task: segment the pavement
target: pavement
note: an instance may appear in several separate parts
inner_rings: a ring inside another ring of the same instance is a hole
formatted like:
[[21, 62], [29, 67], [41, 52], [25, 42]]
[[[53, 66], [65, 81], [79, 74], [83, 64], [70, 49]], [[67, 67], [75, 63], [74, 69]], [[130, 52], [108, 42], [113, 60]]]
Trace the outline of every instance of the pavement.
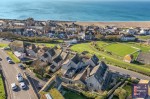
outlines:
[[140, 79], [149, 80], [150, 80], [150, 77], [136, 72], [125, 69], [118, 67], [110, 65], [109, 64], [109, 69], [113, 71], [119, 72], [121, 74], [130, 75], [130, 77], [135, 77]]
[[[3, 51], [5, 50], [0, 49], [0, 58], [2, 58], [2, 61], [0, 62], [2, 66], [2, 68], [4, 75], [7, 89], [8, 97], [8, 99], [38, 99], [38, 98], [32, 86], [29, 82], [29, 81], [26, 77], [25, 75], [24, 77], [24, 71], [23, 71], [19, 68], [17, 64], [9, 64], [6, 59], [7, 56], [8, 58], [8, 55]], [[20, 89], [19, 84], [19, 83], [16, 78], [16, 76], [19, 72], [20, 73], [23, 75], [25, 82], [25, 83], [27, 86], [28, 87], [24, 90]], [[16, 83], [18, 85], [18, 89], [16, 91], [12, 91], [11, 87], [11, 83]]]

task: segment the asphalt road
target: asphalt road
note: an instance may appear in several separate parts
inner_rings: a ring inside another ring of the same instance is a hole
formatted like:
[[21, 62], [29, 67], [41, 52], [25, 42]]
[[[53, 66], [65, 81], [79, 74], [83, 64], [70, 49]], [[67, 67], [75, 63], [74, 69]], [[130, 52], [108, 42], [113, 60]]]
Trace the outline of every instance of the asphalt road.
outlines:
[[120, 74], [124, 74], [129, 75], [132, 77], [136, 77], [137, 78], [146, 80], [150, 80], [150, 77], [136, 72], [128, 70], [118, 67], [109, 65], [109, 69], [120, 73]]
[[[3, 51], [5, 50], [0, 49], [0, 56], [3, 60], [1, 61], [3, 73], [4, 73], [6, 81], [7, 81], [7, 83], [6, 88], [7, 86], [8, 99], [37, 99], [37, 97], [32, 87], [29, 83], [29, 82], [24, 75], [22, 70], [20, 68], [19, 69], [17, 64], [13, 64], [12, 66], [12, 64], [8, 64], [7, 60], [6, 62], [6, 58], [8, 55]], [[23, 76], [25, 80], [25, 85], [26, 83], [27, 87], [25, 90], [23, 90], [19, 88], [19, 84], [16, 78], [16, 75], [19, 73], [21, 73]], [[11, 83], [16, 83], [18, 86], [18, 90], [16, 91], [12, 91], [11, 87]]]

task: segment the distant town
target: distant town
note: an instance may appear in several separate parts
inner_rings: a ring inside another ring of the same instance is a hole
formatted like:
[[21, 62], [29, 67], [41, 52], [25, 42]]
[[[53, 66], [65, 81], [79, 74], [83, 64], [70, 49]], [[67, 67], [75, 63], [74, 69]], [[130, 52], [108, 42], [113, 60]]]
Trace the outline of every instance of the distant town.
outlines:
[[[29, 19], [23, 20], [0, 19], [0, 61], [1, 69], [0, 67], [1, 79], [0, 86], [2, 86], [0, 90], [4, 90], [0, 94], [2, 93], [4, 98], [1, 99], [72, 99], [139, 99], [137, 98], [145, 99], [149, 99], [150, 93], [150, 28], [146, 27], [129, 27], [119, 26], [114, 24], [106, 25], [101, 26], [96, 24], [82, 24], [77, 22], [61, 21], [54, 21], [50, 20], [46, 21], [37, 21], [32, 18], [27, 18]], [[138, 90], [139, 86], [146, 86], [142, 89], [139, 89]]]

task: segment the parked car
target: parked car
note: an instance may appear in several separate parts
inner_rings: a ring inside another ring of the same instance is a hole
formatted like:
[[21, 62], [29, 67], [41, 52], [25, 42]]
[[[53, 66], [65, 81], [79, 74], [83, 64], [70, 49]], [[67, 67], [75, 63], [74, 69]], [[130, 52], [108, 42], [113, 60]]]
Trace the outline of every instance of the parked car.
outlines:
[[6, 60], [8, 61], [9, 60], [13, 60], [9, 57], [7, 57]]
[[11, 58], [7, 57], [6, 59], [9, 64], [14, 64], [14, 63]]
[[10, 48], [9, 47], [5, 47], [4, 50], [10, 50]]
[[23, 78], [20, 72], [17, 76], [16, 74], [16, 77], [18, 81], [18, 82], [22, 82], [23, 80]]
[[8, 60], [9, 65], [10, 64], [14, 64], [15, 63], [11, 60]]
[[17, 85], [14, 83], [12, 83], [11, 86], [12, 90], [16, 90], [17, 89]]
[[23, 82], [20, 83], [20, 88], [23, 89], [25, 89], [26, 88], [26, 84]]
[[25, 69], [25, 66], [23, 64], [19, 64], [18, 67], [21, 69]]

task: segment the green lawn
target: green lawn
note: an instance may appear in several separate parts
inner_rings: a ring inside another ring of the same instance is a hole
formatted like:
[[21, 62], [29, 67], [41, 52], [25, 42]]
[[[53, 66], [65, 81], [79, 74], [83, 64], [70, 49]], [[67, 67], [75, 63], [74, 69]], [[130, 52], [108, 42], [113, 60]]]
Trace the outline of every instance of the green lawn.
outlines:
[[112, 56], [105, 53], [101, 52], [97, 50], [92, 46], [91, 47], [90, 43], [80, 43], [82, 44], [77, 44], [71, 47], [71, 51], [72, 50], [80, 53], [84, 51], [88, 51], [90, 56], [94, 54], [98, 56], [101, 60], [104, 60], [107, 64], [111, 64], [112, 65], [121, 67], [127, 69], [135, 71], [143, 74], [148, 75], [150, 76], [150, 67], [148, 67], [145, 65], [139, 65], [127, 63], [122, 60], [120, 60], [116, 58], [115, 58]]
[[100, 47], [104, 47], [110, 45], [108, 44], [112, 44], [109, 42], [97, 41], [98, 46]]
[[109, 45], [104, 48], [104, 49], [113, 53], [120, 56], [124, 57], [126, 55], [134, 52], [138, 50], [134, 48], [125, 44], [117, 43], [113, 43]]
[[65, 89], [66, 93], [64, 95], [65, 99], [88, 99], [82, 95], [78, 94], [77, 93], [66, 90]]
[[122, 88], [125, 89], [127, 92], [128, 96], [132, 95], [132, 86], [131, 85], [127, 85]]
[[0, 43], [0, 48], [7, 47], [8, 47], [8, 44]]
[[47, 47], [53, 47], [57, 44], [53, 43], [37, 43], [35, 44], [40, 46], [41, 45], [45, 45]]
[[6, 99], [5, 91], [3, 81], [0, 73], [0, 99]]
[[21, 61], [10, 51], [6, 51], [9, 56], [15, 63], [19, 63]]
[[138, 48], [143, 52], [150, 52], [150, 46], [148, 46], [138, 43], [130, 42], [128, 43], [124, 43], [127, 45]]
[[64, 98], [60, 92], [56, 89], [54, 89], [56, 88], [52, 89], [49, 91], [51, 96], [52, 96], [53, 99], [64, 99]]
[[141, 50], [143, 52], [150, 52], [150, 46], [147, 46], [139, 43], [131, 42], [122, 43], [116, 42], [111, 42], [113, 43], [107, 42], [99, 41], [95, 43], [99, 46], [99, 47], [104, 49], [105, 50], [113, 53], [122, 57], [126, 56], [125, 55], [133, 53], [137, 51], [137, 50]]

